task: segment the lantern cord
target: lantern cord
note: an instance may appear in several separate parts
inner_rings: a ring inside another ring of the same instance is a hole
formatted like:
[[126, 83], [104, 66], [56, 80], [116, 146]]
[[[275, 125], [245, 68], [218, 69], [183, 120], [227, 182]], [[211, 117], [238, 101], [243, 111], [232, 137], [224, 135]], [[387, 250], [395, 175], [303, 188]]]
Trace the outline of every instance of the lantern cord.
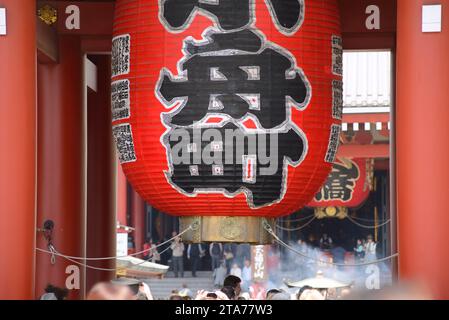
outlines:
[[286, 220], [282, 219], [278, 219], [278, 222], [284, 223], [288, 223], [299, 222], [306, 220], [315, 216], [315, 214], [312, 214], [310, 215], [296, 219], [292, 219]]
[[[290, 223], [299, 222], [310, 219], [311, 218], [316, 215], [312, 214], [301, 218], [295, 219], [291, 219], [287, 220], [281, 219], [283, 218], [278, 219], [278, 223]], [[374, 219], [370, 219], [352, 216], [351, 217], [352, 219], [357, 220], [369, 222], [373, 222], [375, 221]], [[388, 221], [388, 222], [392, 219], [382, 220], [379, 219], [378, 222], [382, 223]]]
[[151, 248], [147, 249], [131, 254], [123, 256], [100, 257], [96, 258], [71, 256], [67, 255], [57, 252], [53, 245], [51, 250], [49, 247], [50, 251], [39, 248], [36, 248], [36, 250], [41, 252], [60, 256], [66, 258], [66, 259], [85, 260], [95, 261], [100, 260], [112, 260], [121, 258], [125, 258], [127, 257], [140, 255], [154, 250], [166, 244], [171, 242], [176, 238], [191, 230], [195, 228], [195, 223], [194, 223], [190, 225], [184, 230], [175, 236]]
[[382, 262], [398, 257], [400, 253], [396, 253], [392, 255], [379, 259], [373, 261], [354, 264], [336, 263], [323, 260], [315, 257], [311, 257], [297, 250], [280, 239], [275, 233], [272, 228], [270, 224], [265, 220], [263, 223], [264, 229], [273, 236], [274, 239], [281, 245], [295, 253], [307, 259], [315, 261], [321, 264], [325, 264], [329, 265], [345, 267], [358, 267], [370, 265]]
[[350, 221], [356, 225], [363, 228], [369, 229], [373, 229], [381, 227], [389, 223], [390, 223], [391, 219], [389, 219], [382, 223], [377, 225], [371, 226], [362, 224], [356, 221], [351, 217], [348, 215], [347, 217], [349, 221]]
[[[370, 219], [364, 218], [353, 216], [351, 216], [352, 219], [357, 220], [369, 222], [373, 222], [376, 221], [375, 219]], [[381, 223], [386, 221], [390, 221], [392, 219], [382, 220], [384, 219], [380, 219], [376, 220], [379, 222]]]
[[306, 227], [312, 223], [316, 218], [316, 216], [313, 216], [311, 219], [301, 226], [300, 227], [292, 228], [288, 228], [282, 227], [282, 226], [277, 224], [276, 227], [280, 229], [280, 230], [289, 231], [297, 231], [302, 229]]
[[[82, 263], [62, 254], [58, 253], [54, 247], [52, 246], [49, 251], [38, 248], [35, 250], [46, 253], [51, 253], [52, 255], [52, 260], [54, 265], [55, 260], [55, 256], [59, 256], [71, 262], [76, 264], [87, 268], [90, 269], [101, 271], [106, 271], [115, 272], [117, 269], [117, 267], [113, 269], [111, 268], [106, 268], [96, 267], [86, 264]], [[133, 266], [137, 266], [141, 265], [146, 262], [150, 262], [148, 261], [152, 258], [148, 258], [136, 264], [131, 265]], [[161, 254], [167, 251], [171, 247], [167, 247], [167, 248], [160, 252], [159, 254]]]

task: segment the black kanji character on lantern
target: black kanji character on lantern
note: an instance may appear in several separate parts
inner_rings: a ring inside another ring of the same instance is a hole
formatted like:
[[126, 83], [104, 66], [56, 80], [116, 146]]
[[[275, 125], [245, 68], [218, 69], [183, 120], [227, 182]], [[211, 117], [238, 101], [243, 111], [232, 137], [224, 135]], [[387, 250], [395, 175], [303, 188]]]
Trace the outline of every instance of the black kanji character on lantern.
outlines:
[[353, 193], [356, 181], [359, 179], [359, 169], [357, 165], [351, 161], [347, 160], [342, 164], [338, 163], [334, 163], [332, 170], [327, 179], [321, 190], [317, 193], [315, 197], [316, 201], [324, 201], [335, 200], [348, 201], [352, 199], [352, 193]]
[[[168, 107], [176, 101], [182, 100], [182, 105], [168, 115], [165, 121], [172, 126], [190, 126], [201, 120], [207, 115], [227, 115], [236, 120], [242, 120], [247, 116], [254, 116], [254, 120], [264, 129], [273, 129], [286, 123], [289, 118], [288, 113], [292, 105], [300, 109], [306, 105], [310, 92], [310, 88], [301, 70], [296, 66], [294, 58], [285, 50], [275, 46], [268, 42], [264, 43], [263, 38], [254, 31], [244, 30], [229, 34], [217, 33], [217, 29], [209, 29], [205, 35], [206, 41], [196, 42], [191, 39], [186, 40], [185, 47], [186, 57], [180, 62], [179, 67], [180, 76], [176, 77], [164, 68], [158, 84], [157, 92], [163, 103]], [[239, 40], [231, 41], [232, 37]]]
[[[255, 9], [255, 0], [160, 0], [160, 18], [166, 28], [172, 31], [184, 30], [187, 29], [198, 11], [200, 11], [214, 19], [221, 30], [226, 31], [241, 30], [251, 25], [254, 21]], [[302, 23], [304, 16], [304, 0], [265, 0], [270, 13], [275, 24], [279, 31], [283, 33], [290, 34], [296, 32]]]
[[270, 13], [272, 17], [275, 22], [276, 27], [282, 32], [288, 34], [296, 32], [299, 28], [304, 18], [304, 0], [265, 0], [270, 9]]
[[[283, 196], [288, 165], [298, 166], [305, 155], [305, 136], [293, 125], [288, 125], [277, 133], [249, 133], [232, 122], [228, 122], [220, 126], [197, 128], [173, 128], [164, 135], [164, 144], [167, 149], [170, 170], [166, 174], [168, 181], [179, 191], [192, 197], [200, 193], [222, 193], [228, 196], [234, 196], [241, 192], [245, 192], [250, 207], [261, 207], [281, 200]], [[210, 153], [210, 158], [204, 155]]]
[[217, 22], [219, 27], [223, 30], [234, 30], [244, 28], [250, 24], [251, 22], [250, 0], [161, 0], [160, 8], [161, 12], [161, 18], [169, 29], [180, 30], [185, 30], [194, 18], [197, 10], [199, 10], [213, 17]]

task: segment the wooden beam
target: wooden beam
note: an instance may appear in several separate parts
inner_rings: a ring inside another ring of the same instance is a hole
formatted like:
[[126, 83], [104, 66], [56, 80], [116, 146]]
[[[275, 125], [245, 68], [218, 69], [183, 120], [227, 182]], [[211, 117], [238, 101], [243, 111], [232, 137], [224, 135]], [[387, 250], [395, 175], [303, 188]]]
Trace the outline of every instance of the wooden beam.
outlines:
[[[341, 19], [343, 47], [346, 50], [394, 49], [396, 46], [396, 16], [397, 9], [395, 0], [339, 0]], [[366, 21], [372, 13], [368, 8], [374, 6], [379, 9], [379, 29], [373, 29], [369, 30], [366, 26]]]
[[112, 36], [110, 35], [108, 36], [82, 36], [81, 44], [82, 48], [82, 51], [88, 54], [110, 54], [112, 49]]
[[373, 144], [371, 145], [341, 145], [338, 150], [337, 157], [363, 158], [389, 158], [390, 154], [390, 144]]
[[390, 170], [390, 159], [377, 159], [374, 164], [374, 169], [377, 171], [381, 171]]
[[366, 114], [343, 114], [343, 117], [342, 122], [347, 123], [363, 123], [368, 122], [373, 123], [380, 122], [385, 123], [390, 121], [390, 114], [388, 113], [368, 113]]
[[[57, 10], [57, 21], [54, 27], [56, 28], [59, 34], [89, 35], [93, 36], [106, 35], [112, 35], [113, 22], [115, 1], [104, 1], [100, 2], [96, 1], [89, 2], [77, 1], [49, 1], [39, 0], [37, 5], [39, 9], [46, 4]], [[71, 23], [73, 19], [79, 19], [79, 25], [73, 26]], [[76, 8], [75, 17], [73, 8]]]
[[55, 29], [48, 26], [37, 17], [36, 18], [36, 30], [37, 36], [36, 40], [37, 44], [37, 52], [38, 62], [42, 64], [57, 63], [59, 58], [58, 35]]

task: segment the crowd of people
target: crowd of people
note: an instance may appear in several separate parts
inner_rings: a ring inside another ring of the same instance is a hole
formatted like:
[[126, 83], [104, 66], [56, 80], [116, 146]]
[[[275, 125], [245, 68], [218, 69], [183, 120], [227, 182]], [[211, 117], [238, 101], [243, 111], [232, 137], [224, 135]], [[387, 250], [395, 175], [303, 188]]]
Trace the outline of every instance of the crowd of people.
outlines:
[[354, 255], [357, 261], [362, 261], [371, 262], [377, 260], [377, 244], [373, 239], [372, 235], [368, 235], [367, 239], [357, 239], [356, 245], [354, 248]]
[[[199, 290], [194, 294], [185, 284], [181, 290], [173, 290], [171, 294], [167, 299], [170, 300], [251, 300], [255, 299], [260, 300], [324, 300], [326, 295], [322, 291], [307, 286], [302, 288], [295, 294], [291, 294], [282, 289], [272, 289], [262, 293], [256, 297], [252, 297], [249, 292], [244, 292], [242, 288], [242, 279], [234, 275], [229, 275], [225, 278], [221, 287], [211, 291], [205, 290]], [[155, 300], [155, 299], [148, 284], [140, 280], [128, 278], [120, 278], [107, 282], [101, 282], [93, 286], [87, 295], [86, 300]], [[66, 291], [50, 285], [47, 289], [41, 300], [65, 300], [68, 294], [58, 295], [52, 293], [55, 291]], [[51, 290], [51, 294], [47, 290]]]
[[[174, 231], [172, 235], [173, 240], [167, 243], [165, 247], [158, 246], [150, 240], [145, 244], [145, 249], [151, 249], [144, 258], [154, 262], [162, 263], [170, 266], [169, 270], [176, 278], [185, 276], [185, 269], [190, 270], [192, 277], [197, 277], [198, 270], [212, 271], [213, 284], [215, 288], [223, 287], [227, 276], [235, 276], [241, 279], [241, 285], [244, 291], [250, 293], [252, 283], [251, 248], [249, 244], [218, 243], [202, 244], [184, 244], [181, 238]], [[290, 244], [296, 248], [297, 252], [286, 252], [283, 256], [276, 246], [271, 247], [267, 255], [267, 270], [271, 271], [268, 279], [272, 284], [281, 283], [281, 271], [289, 272], [292, 277], [299, 280], [316, 276], [318, 269], [328, 271], [333, 268], [345, 271], [343, 265], [349, 263], [374, 262], [377, 258], [377, 244], [373, 239], [372, 235], [368, 235], [365, 239], [357, 239], [352, 250], [347, 244], [344, 248], [339, 240], [335, 241], [326, 233], [307, 242], [301, 238], [295, 243]]]
[[[244, 278], [250, 265], [251, 249], [249, 244], [212, 243], [208, 244], [184, 244], [181, 237], [178, 237], [176, 232], [172, 232], [173, 241], [163, 246], [158, 243], [154, 243], [151, 239], [147, 239], [144, 245], [145, 254], [143, 258], [149, 261], [169, 265], [171, 270], [176, 278], [185, 276], [186, 264], [191, 272], [191, 277], [196, 277], [199, 270], [203, 270], [212, 271], [217, 285], [221, 285], [225, 276], [229, 274], [233, 274]], [[210, 268], [206, 265], [206, 260], [210, 260]]]
[[366, 238], [361, 238], [357, 239], [352, 250], [347, 250], [339, 243], [334, 242], [332, 238], [325, 233], [324, 233], [319, 240], [319, 246], [314, 246], [312, 242], [307, 242], [301, 238], [297, 241], [296, 245], [298, 246], [301, 253], [305, 256], [316, 258], [316, 254], [317, 252], [327, 256], [332, 257], [332, 261], [336, 263], [344, 263], [348, 257], [354, 257], [357, 263], [362, 261], [371, 262], [377, 260], [377, 244], [374, 240], [372, 235], [368, 235]]
[[[163, 247], [154, 243], [149, 239], [145, 244], [145, 254], [144, 259], [158, 263], [162, 263], [164, 254], [169, 265], [175, 277], [184, 277], [184, 261], [189, 262], [192, 277], [196, 277], [204, 257], [208, 256], [210, 260], [210, 268], [212, 272], [214, 288], [209, 291], [204, 289], [194, 293], [184, 284], [182, 288], [174, 289], [167, 299], [172, 300], [303, 300], [316, 300], [329, 299], [332, 295], [335, 299], [344, 298], [349, 290], [342, 290], [333, 294], [308, 287], [303, 287], [294, 294], [282, 288], [274, 288], [252, 280], [251, 246], [247, 244], [213, 243], [207, 244], [184, 244], [181, 238], [174, 233], [173, 240]], [[352, 256], [357, 262], [364, 261], [370, 262], [377, 259], [377, 244], [369, 234], [366, 239], [357, 239], [352, 252], [344, 249], [327, 234], [322, 234], [315, 246], [310, 243], [300, 239], [294, 244], [301, 254], [296, 254], [294, 263], [287, 263], [290, 267], [295, 269], [295, 277], [302, 279], [316, 275], [317, 261], [328, 258], [334, 263], [345, 263], [348, 255]], [[103, 299], [134, 300], [154, 300], [150, 288], [145, 282], [134, 279], [120, 278], [109, 283], [99, 283], [91, 289], [87, 298], [92, 300]], [[273, 274], [281, 270], [282, 261], [280, 251], [273, 245], [267, 253], [267, 270], [277, 270]], [[67, 291], [49, 285], [41, 299], [64, 299], [67, 295]], [[267, 280], [270, 282], [270, 274]]]
[[[271, 289], [267, 291], [263, 291], [255, 298], [250, 297], [249, 293], [241, 291], [241, 279], [234, 276], [228, 276], [225, 280], [224, 284], [220, 289], [209, 291], [203, 290], [193, 293], [189, 288], [185, 287], [181, 290], [173, 290], [169, 297], [161, 300], [277, 300], [393, 300], [404, 299], [409, 300], [432, 299], [432, 296], [426, 288], [416, 284], [393, 286], [386, 288], [382, 290], [354, 291], [350, 288], [337, 289], [318, 289], [308, 286], [304, 286], [295, 293], [291, 294], [282, 289]], [[155, 300], [155, 299], [148, 284], [136, 279], [121, 278], [108, 282], [101, 282], [94, 285], [87, 295], [86, 300]], [[67, 290], [49, 285], [41, 297], [41, 300], [63, 300], [67, 298]]]

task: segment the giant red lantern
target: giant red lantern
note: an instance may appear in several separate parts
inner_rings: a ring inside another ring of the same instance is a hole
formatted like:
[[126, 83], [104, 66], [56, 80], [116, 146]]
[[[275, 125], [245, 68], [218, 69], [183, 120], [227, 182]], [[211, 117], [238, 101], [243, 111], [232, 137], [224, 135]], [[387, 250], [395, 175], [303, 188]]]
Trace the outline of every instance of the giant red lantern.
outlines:
[[327, 176], [335, 157], [340, 130], [342, 99], [342, 48], [337, 0], [116, 0], [112, 61], [112, 86], [113, 130], [121, 163], [128, 179], [138, 193], [154, 207], [169, 214], [184, 216], [222, 216], [275, 217], [290, 214], [309, 202]]

